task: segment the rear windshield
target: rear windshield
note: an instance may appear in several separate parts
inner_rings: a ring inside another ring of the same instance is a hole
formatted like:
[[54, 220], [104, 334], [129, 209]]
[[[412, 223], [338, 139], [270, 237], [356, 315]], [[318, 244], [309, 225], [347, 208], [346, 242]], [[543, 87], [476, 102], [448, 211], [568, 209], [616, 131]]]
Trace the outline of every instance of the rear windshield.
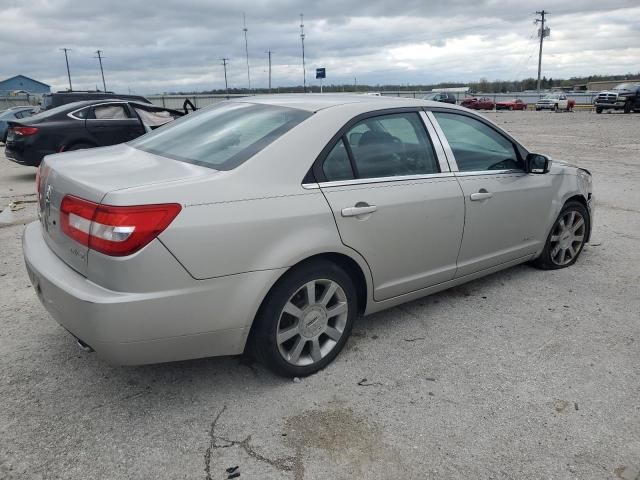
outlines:
[[221, 170], [230, 170], [247, 160], [295, 126], [310, 116], [310, 112], [291, 108], [268, 105], [235, 102], [222, 104], [187, 115], [165, 126], [131, 141], [129, 145], [138, 149], [177, 160]]

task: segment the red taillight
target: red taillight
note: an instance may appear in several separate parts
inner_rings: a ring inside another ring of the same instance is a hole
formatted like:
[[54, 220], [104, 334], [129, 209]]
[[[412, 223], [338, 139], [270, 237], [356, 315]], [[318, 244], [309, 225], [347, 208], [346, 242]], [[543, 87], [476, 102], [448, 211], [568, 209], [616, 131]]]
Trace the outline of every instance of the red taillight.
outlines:
[[40, 130], [36, 127], [28, 126], [15, 126], [10, 129], [14, 132], [14, 134], [21, 136], [30, 136], [35, 134]]
[[111, 256], [124, 256], [132, 254], [144, 247], [168, 227], [181, 210], [181, 206], [177, 204], [168, 204], [129, 206], [119, 206], [101, 205], [76, 197], [68, 195], [63, 198], [60, 209], [60, 217], [62, 231], [70, 237], [89, 248]]

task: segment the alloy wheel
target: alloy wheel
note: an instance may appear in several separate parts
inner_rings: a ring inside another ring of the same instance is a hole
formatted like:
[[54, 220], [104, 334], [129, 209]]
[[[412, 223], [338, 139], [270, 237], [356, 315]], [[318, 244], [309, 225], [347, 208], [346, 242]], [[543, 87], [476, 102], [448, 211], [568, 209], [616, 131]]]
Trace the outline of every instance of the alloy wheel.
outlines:
[[346, 294], [342, 287], [336, 282], [326, 279], [317, 279], [304, 284], [291, 296], [282, 309], [278, 322], [276, 333], [276, 343], [281, 356], [288, 363], [297, 366], [306, 366], [319, 362], [329, 354], [339, 342], [344, 333], [347, 323], [349, 308]]
[[573, 261], [580, 252], [585, 240], [586, 227], [586, 223], [581, 213], [575, 210], [569, 210], [559, 218], [554, 227], [550, 240], [550, 258], [555, 265], [562, 266], [566, 265]]

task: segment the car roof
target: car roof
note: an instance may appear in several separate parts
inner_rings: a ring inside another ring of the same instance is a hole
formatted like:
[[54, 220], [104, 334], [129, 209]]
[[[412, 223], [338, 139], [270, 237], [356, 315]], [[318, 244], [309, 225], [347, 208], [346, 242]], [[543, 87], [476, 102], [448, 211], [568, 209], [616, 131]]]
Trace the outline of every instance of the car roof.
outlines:
[[123, 103], [138, 104], [144, 106], [148, 106], [153, 105], [146, 103], [142, 102], [128, 99], [110, 98], [103, 98], [101, 99], [85, 100], [67, 103], [60, 106], [61, 107], [66, 107], [72, 109], [76, 109], [88, 106], [96, 105], [106, 103]]
[[414, 98], [397, 97], [356, 94], [302, 94], [261, 95], [234, 99], [230, 102], [262, 104], [294, 108], [314, 112], [329, 108], [334, 108], [348, 105], [361, 107], [362, 111], [409, 107], [423, 107], [428, 106], [441, 108], [443, 103]]

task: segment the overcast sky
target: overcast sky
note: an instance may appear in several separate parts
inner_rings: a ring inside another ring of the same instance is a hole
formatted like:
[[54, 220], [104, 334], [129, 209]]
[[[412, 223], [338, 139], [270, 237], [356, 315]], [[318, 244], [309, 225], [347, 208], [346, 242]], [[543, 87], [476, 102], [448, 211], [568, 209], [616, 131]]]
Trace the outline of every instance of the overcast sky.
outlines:
[[103, 49], [107, 89], [119, 92], [153, 93], [224, 88], [222, 57], [229, 58], [229, 87], [247, 87], [242, 14], [246, 13], [252, 87], [267, 87], [267, 50], [273, 50], [273, 86], [302, 85], [299, 14], [304, 12], [307, 83], [316, 84], [314, 68], [322, 66], [327, 68], [327, 83], [342, 83], [377, 84], [392, 83], [405, 84], [526, 78], [537, 74], [537, 42], [534, 10], [544, 8], [552, 13], [547, 17], [552, 37], [544, 40], [543, 75], [556, 78], [587, 74], [616, 74], [640, 71], [640, 3], [636, 0], [546, 0], [538, 5], [518, 0], [435, 1], [419, 0], [330, 0], [307, 2], [288, 0], [257, 1], [177, 0], [138, 1], [134, 0], [32, 0], [28, 2], [0, 0], [0, 80], [21, 73], [61, 89], [68, 87], [63, 53], [58, 49], [67, 46], [74, 89], [92, 89], [101, 84], [98, 62], [93, 51]]

